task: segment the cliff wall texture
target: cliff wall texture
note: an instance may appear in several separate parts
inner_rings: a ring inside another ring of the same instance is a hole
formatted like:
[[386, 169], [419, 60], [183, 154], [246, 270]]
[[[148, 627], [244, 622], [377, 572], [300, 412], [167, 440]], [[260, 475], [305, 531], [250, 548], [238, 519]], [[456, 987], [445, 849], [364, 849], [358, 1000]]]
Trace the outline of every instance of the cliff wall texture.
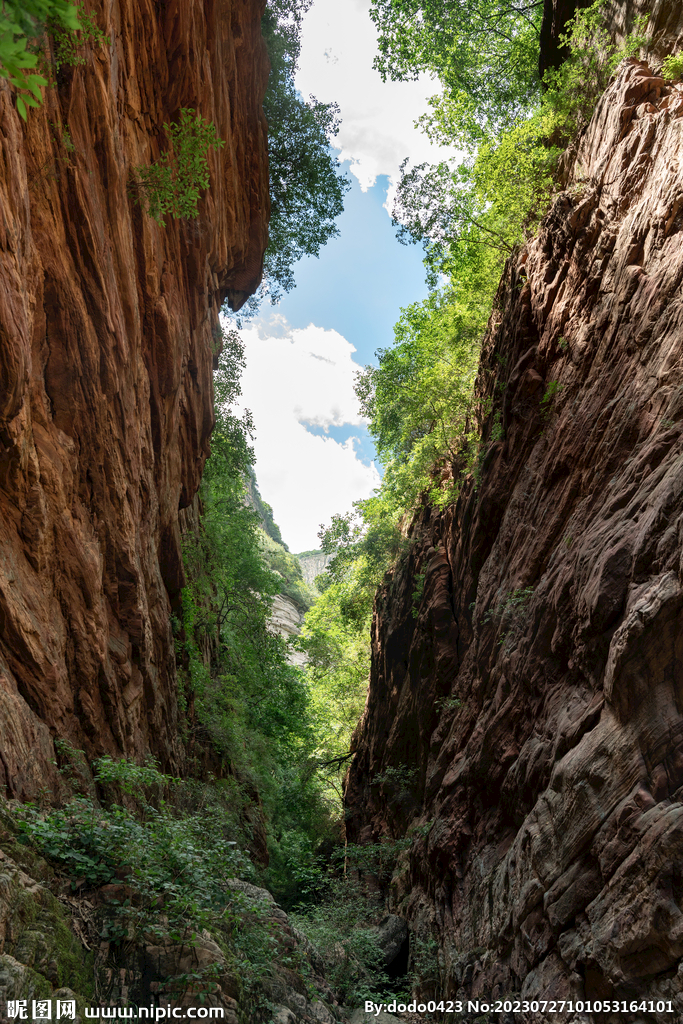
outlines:
[[[174, 649], [169, 617], [182, 583], [178, 514], [197, 492], [212, 425], [212, 358], [217, 349], [219, 307], [226, 298], [237, 308], [259, 283], [267, 235], [268, 187], [266, 127], [261, 107], [269, 66], [260, 30], [261, 0], [109, 0], [87, 6], [110, 40], [106, 46], [85, 45], [83, 65], [61, 68], [41, 110], [30, 112], [26, 127], [16, 113], [11, 88], [0, 79], [0, 638], [0, 784], [10, 796], [27, 797], [60, 781], [52, 764], [54, 737], [64, 738], [88, 753], [156, 754], [167, 768], [179, 765]], [[193, 108], [214, 124], [225, 145], [209, 156], [212, 185], [200, 203], [200, 217], [159, 226], [135, 204], [129, 190], [135, 167], [155, 161], [167, 145], [163, 124], [176, 118], [181, 108]]]
[[[403, 837], [411, 826], [424, 826], [397, 864], [390, 905], [408, 918], [415, 937], [436, 934], [441, 952], [430, 986], [441, 998], [522, 993], [527, 999], [672, 999], [674, 1021], [683, 1019], [683, 89], [665, 82], [643, 63], [631, 62], [610, 85], [578, 147], [565, 191], [557, 197], [538, 234], [507, 267], [482, 356], [478, 393], [493, 406], [484, 426], [481, 473], [465, 479], [457, 504], [441, 514], [427, 508], [413, 525], [414, 553], [386, 581], [377, 598], [369, 698], [358, 731], [346, 792], [348, 841], [364, 842]], [[417, 619], [412, 616], [416, 575], [427, 572]], [[552, 1020], [592, 1021], [591, 1014], [556, 1014]], [[528, 1011], [514, 1020], [546, 1022], [549, 1015]], [[620, 1012], [594, 1019], [624, 1021]]]

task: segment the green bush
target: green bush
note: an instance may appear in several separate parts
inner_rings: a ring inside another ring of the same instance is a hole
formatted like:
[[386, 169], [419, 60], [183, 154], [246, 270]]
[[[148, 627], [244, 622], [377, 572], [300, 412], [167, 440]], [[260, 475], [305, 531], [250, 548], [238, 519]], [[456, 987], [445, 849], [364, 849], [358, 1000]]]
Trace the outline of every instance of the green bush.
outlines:
[[168, 786], [179, 784], [181, 780], [164, 774], [159, 771], [157, 764], [152, 758], [148, 758], [144, 765], [139, 765], [125, 757], [117, 760], [108, 755], [96, 759], [93, 763], [93, 774], [95, 782], [105, 785], [117, 785], [122, 792], [128, 795], [135, 795], [146, 790], [153, 789], [162, 794]]
[[225, 882], [234, 877], [253, 877], [253, 867], [234, 841], [235, 823], [217, 808], [204, 808], [193, 814], [176, 814], [170, 806], [162, 804], [160, 809], [145, 805], [145, 820], [141, 820], [129, 810], [116, 805], [104, 810], [86, 798], [76, 798], [61, 809], [41, 812], [28, 805], [18, 811], [20, 829], [25, 841], [33, 846], [56, 867], [72, 878], [74, 888], [93, 888], [123, 877], [134, 895], [127, 905], [117, 907], [107, 929], [113, 933], [118, 928], [127, 934], [132, 923], [140, 933], [157, 919], [161, 901], [171, 929], [206, 926], [207, 916], [224, 908], [230, 895]]
[[292, 923], [309, 939], [322, 956], [325, 966], [326, 977], [334, 991], [350, 1006], [358, 1005], [367, 1000], [385, 1001], [387, 977], [383, 967], [383, 955], [377, 941], [377, 930], [372, 926], [381, 912], [381, 905], [369, 898], [359, 885], [347, 879], [330, 880], [326, 897], [301, 912], [290, 914]]
[[666, 80], [671, 81], [675, 81], [683, 78], [683, 53], [677, 54], [670, 54], [665, 57], [662, 69], [662, 77]]
[[218, 136], [214, 125], [204, 119], [191, 108], [181, 108], [178, 123], [163, 125], [172, 147], [153, 164], [136, 168], [137, 177], [131, 188], [137, 202], [144, 206], [151, 217], [164, 227], [167, 214], [174, 218], [194, 218], [198, 216], [197, 205], [201, 192], [209, 187], [210, 177], [207, 155], [210, 149], [217, 150], [225, 144]]
[[[273, 964], [283, 957], [273, 929], [271, 905], [244, 893], [233, 879], [255, 879], [255, 869], [241, 849], [244, 836], [239, 827], [232, 791], [224, 782], [175, 781], [172, 804], [159, 801], [157, 807], [150, 805], [144, 793], [170, 779], [152, 768], [106, 758], [92, 765], [102, 787], [109, 793], [124, 788], [134, 796], [138, 809], [135, 813], [114, 804], [104, 809], [88, 799], [74, 799], [62, 809], [42, 812], [29, 805], [13, 810], [11, 828], [18, 826], [21, 843], [40, 852], [56, 870], [60, 886], [65, 878], [94, 907], [96, 935], [107, 943], [107, 958], [96, 978], [96, 990], [101, 998], [114, 998], [112, 966], [124, 970], [129, 1001], [144, 993], [143, 960], [138, 965], [134, 947], [160, 943], [168, 952], [160, 992], [173, 1000], [195, 992], [201, 1001], [214, 990], [225, 970], [218, 962], [183, 973], [174, 967], [194, 946], [206, 928], [221, 948], [240, 994], [240, 1005], [254, 1022], [269, 1021], [271, 1013], [261, 982], [272, 975]], [[287, 962], [303, 970], [294, 953]], [[97, 888], [112, 883], [117, 886], [97, 893]], [[63, 985], [74, 979], [65, 975]]]

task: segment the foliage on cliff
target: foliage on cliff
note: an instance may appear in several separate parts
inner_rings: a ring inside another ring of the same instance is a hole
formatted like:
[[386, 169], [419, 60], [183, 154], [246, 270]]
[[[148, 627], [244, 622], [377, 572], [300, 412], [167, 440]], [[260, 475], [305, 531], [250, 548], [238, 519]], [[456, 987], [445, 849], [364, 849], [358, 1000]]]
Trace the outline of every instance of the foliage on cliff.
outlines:
[[217, 136], [215, 125], [203, 118], [192, 109], [182, 108], [176, 123], [163, 125], [170, 147], [156, 162], [137, 168], [137, 180], [133, 187], [135, 197], [145, 205], [148, 213], [161, 226], [165, 226], [164, 216], [175, 218], [197, 218], [200, 193], [209, 187], [210, 177], [207, 155], [210, 149], [219, 149], [226, 143]]
[[[41, 810], [32, 804], [0, 811], [5, 870], [11, 870], [12, 859], [33, 876], [74, 895], [60, 902], [24, 874], [20, 888], [14, 876], [12, 902], [15, 904], [12, 942], [5, 949], [25, 959], [27, 949], [34, 950], [36, 936], [54, 961], [36, 963], [59, 986], [67, 986], [90, 1000], [109, 1006], [120, 999], [123, 1005], [147, 1004], [151, 978], [159, 996], [178, 1002], [193, 995], [200, 1004], [224, 995], [242, 1022], [270, 1022], [273, 1008], [265, 997], [263, 982], [271, 995], [282, 962], [289, 972], [301, 970], [310, 999], [324, 997], [300, 952], [282, 951], [275, 935], [268, 894], [242, 881], [255, 880], [257, 872], [244, 852], [250, 840], [240, 814], [246, 797], [234, 775], [218, 782], [183, 780], [161, 773], [156, 765], [103, 757], [89, 764], [83, 752], [64, 742], [57, 744], [64, 789], [71, 793], [63, 808]], [[53, 986], [38, 973], [31, 976], [36, 995], [50, 997]], [[86, 954], [90, 944], [107, 950], [106, 958]], [[70, 910], [75, 938], [66, 920]], [[30, 928], [34, 945], [25, 943]]]
[[[98, 26], [92, 14], [86, 13], [83, 3], [76, 5], [64, 0], [4, 0], [0, 14], [0, 76], [7, 78], [17, 91], [16, 100], [17, 111], [23, 119], [27, 119], [28, 108], [41, 106], [43, 99], [42, 90], [49, 85], [49, 80], [64, 66], [73, 66], [85, 63], [86, 59], [82, 52], [86, 43], [109, 44], [110, 40]], [[43, 36], [48, 39], [47, 47], [41, 40]]]
[[262, 554], [265, 562], [269, 569], [279, 577], [279, 593], [287, 597], [302, 611], [308, 610], [313, 604], [317, 595], [305, 582], [300, 562], [296, 556], [291, 554], [285, 546], [276, 542], [266, 533], [262, 533], [260, 543]]
[[4, 0], [0, 14], [0, 76], [7, 78], [17, 90], [17, 109], [22, 117], [26, 119], [27, 107], [38, 107], [42, 101], [41, 89], [47, 85], [47, 80], [38, 70], [40, 57], [34, 42], [43, 32], [48, 21], [60, 26], [64, 31], [72, 33], [81, 29], [77, 6], [65, 0]]

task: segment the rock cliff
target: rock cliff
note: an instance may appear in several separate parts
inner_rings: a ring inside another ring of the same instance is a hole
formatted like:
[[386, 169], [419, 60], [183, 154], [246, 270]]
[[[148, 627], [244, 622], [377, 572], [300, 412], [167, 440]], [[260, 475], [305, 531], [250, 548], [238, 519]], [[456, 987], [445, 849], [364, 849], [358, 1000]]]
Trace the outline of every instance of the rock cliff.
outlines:
[[[413, 554], [387, 578], [376, 599], [370, 688], [346, 788], [348, 839], [354, 842], [401, 838], [413, 824], [424, 826], [397, 863], [390, 905], [409, 919], [414, 939], [437, 936], [440, 962], [426, 985], [442, 997], [522, 994], [526, 999], [671, 999], [674, 1012], [657, 1019], [683, 1020], [683, 366], [683, 87], [663, 82], [647, 64], [631, 62], [609, 87], [568, 166], [566, 184], [535, 237], [506, 268], [482, 355], [478, 396], [493, 410], [483, 424], [480, 472], [464, 479], [457, 504], [441, 514], [427, 507], [412, 526]], [[427, 573], [418, 618], [412, 617], [416, 575]], [[527, 1011], [514, 1019], [547, 1022], [547, 1013]], [[592, 1015], [556, 1015], [552, 1020], [593, 1020]], [[622, 1022], [622, 1012], [594, 1018]]]
[[[294, 639], [299, 635], [304, 619], [304, 613], [286, 594], [279, 594], [274, 597], [269, 625], [273, 631], [286, 639]], [[306, 663], [306, 656], [301, 652], [293, 651], [290, 655], [291, 663], [303, 668]]]
[[317, 576], [322, 574], [334, 556], [333, 554], [315, 551], [305, 552], [296, 556], [301, 564], [303, 577], [306, 583], [310, 587], [315, 587], [315, 580]]
[[[212, 354], [217, 351], [218, 311], [227, 298], [236, 309], [258, 285], [267, 233], [268, 191], [266, 127], [261, 107], [269, 66], [260, 30], [262, 0], [114, 0], [86, 5], [109, 38], [106, 46], [85, 45], [82, 65], [61, 68], [41, 110], [31, 112], [26, 127], [16, 113], [11, 88], [0, 79], [0, 783], [11, 796], [25, 797], [58, 785], [51, 739], [61, 736], [89, 753], [156, 754], [167, 767], [179, 765], [174, 654], [169, 622], [182, 582], [178, 515], [196, 493], [212, 428]], [[129, 190], [135, 167], [155, 161], [166, 144], [163, 125], [190, 107], [214, 123], [225, 147], [210, 154], [211, 187], [201, 201], [199, 218], [159, 226], [135, 204]]]

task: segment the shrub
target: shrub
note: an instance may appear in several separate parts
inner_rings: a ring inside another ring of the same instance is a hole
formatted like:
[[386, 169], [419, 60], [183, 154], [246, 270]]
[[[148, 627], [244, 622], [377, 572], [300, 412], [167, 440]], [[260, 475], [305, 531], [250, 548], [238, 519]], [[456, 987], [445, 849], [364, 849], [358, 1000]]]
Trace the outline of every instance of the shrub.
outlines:
[[683, 53], [677, 54], [669, 54], [664, 60], [662, 70], [662, 77], [666, 80], [671, 81], [675, 81], [683, 78]]
[[235, 832], [235, 822], [219, 808], [203, 808], [200, 813], [177, 814], [166, 804], [157, 809], [146, 804], [146, 820], [141, 821], [129, 810], [115, 805], [109, 809], [100, 808], [90, 799], [76, 798], [63, 808], [43, 813], [28, 805], [19, 810], [19, 827], [25, 841], [36, 847], [40, 853], [70, 877], [74, 888], [93, 888], [124, 876], [135, 897], [127, 906], [117, 908], [108, 927], [111, 933], [122, 927], [121, 918], [126, 918], [126, 934], [131, 923], [143, 931], [161, 901], [171, 929], [206, 926], [207, 915], [224, 907], [228, 900], [226, 881], [237, 876], [253, 877], [253, 868], [231, 837]]
[[298, 913], [291, 913], [291, 921], [313, 944], [320, 953], [325, 964], [326, 977], [334, 991], [349, 1005], [359, 1005], [367, 999], [384, 1000], [386, 995], [381, 995], [388, 980], [383, 968], [383, 955], [377, 941], [377, 932], [372, 923], [382, 909], [377, 903], [369, 899], [359, 885], [347, 878], [330, 881], [326, 898]]
[[164, 216], [170, 215], [173, 219], [198, 217], [197, 206], [201, 191], [209, 187], [210, 177], [207, 155], [210, 149], [217, 150], [225, 144], [217, 135], [215, 126], [203, 118], [191, 108], [181, 108], [177, 124], [164, 124], [164, 128], [171, 143], [171, 149], [152, 165], [137, 167], [137, 179], [131, 188], [137, 202], [146, 207], [147, 212], [160, 226], [165, 226]]

